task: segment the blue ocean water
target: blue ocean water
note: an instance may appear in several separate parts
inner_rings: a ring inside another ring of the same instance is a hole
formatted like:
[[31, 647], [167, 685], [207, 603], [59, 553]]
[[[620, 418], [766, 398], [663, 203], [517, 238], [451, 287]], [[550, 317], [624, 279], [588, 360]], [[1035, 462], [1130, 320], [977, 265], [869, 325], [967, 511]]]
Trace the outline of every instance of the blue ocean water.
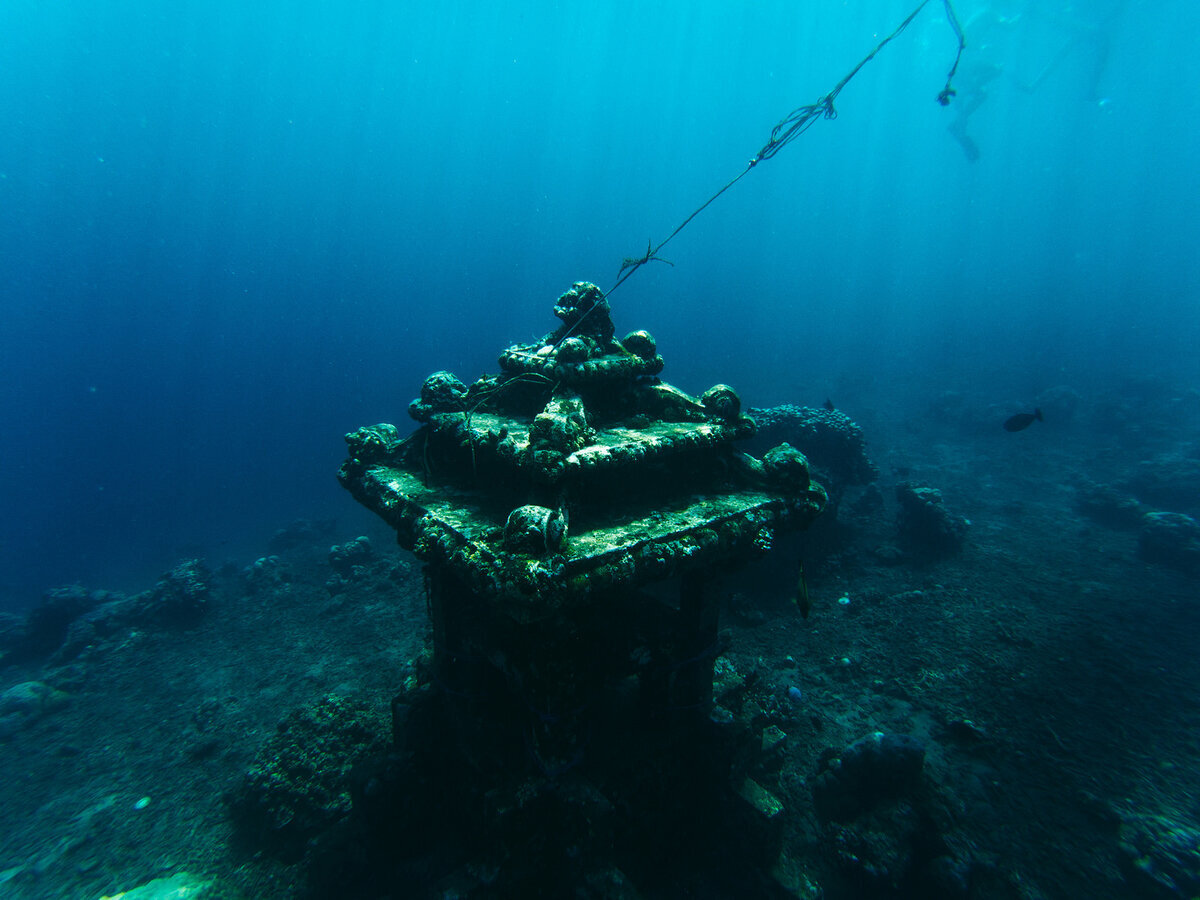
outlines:
[[[377, 420], [406, 424], [406, 405], [428, 372], [449, 367], [467, 381], [494, 368], [501, 347], [551, 330], [551, 301], [577, 279], [612, 285], [623, 258], [643, 254], [742, 169], [788, 110], [818, 100], [913, 9], [910, 1], [722, 3], [149, 3], [10, 0], [0, 7], [0, 497], [0, 607], [22, 609], [54, 583], [138, 589], [185, 553], [236, 557], [259, 550], [272, 531], [293, 518], [336, 516], [350, 527], [368, 519], [334, 482], [344, 432]], [[1088, 393], [1151, 377], [1200, 388], [1200, 230], [1199, 63], [1188, 42], [1200, 23], [1195, 2], [959, 3], [968, 41], [950, 106], [935, 103], [956, 47], [942, 4], [934, 1], [839, 94], [838, 112], [743, 178], [675, 239], [612, 297], [618, 329], [648, 328], [657, 336], [669, 379], [689, 391], [728, 381], [753, 405], [822, 401], [919, 418], [938, 390], [1023, 401], [1060, 383]]]

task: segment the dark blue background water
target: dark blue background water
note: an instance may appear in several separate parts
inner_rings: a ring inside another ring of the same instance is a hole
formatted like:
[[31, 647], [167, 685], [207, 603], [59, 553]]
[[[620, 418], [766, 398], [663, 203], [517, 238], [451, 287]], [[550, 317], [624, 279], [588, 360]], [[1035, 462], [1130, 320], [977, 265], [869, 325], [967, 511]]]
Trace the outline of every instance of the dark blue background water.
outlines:
[[[742, 168], [787, 111], [818, 99], [911, 10], [911, 2], [289, 3], [7, 0], [0, 8], [0, 511], [0, 605], [22, 607], [53, 583], [140, 589], [185, 552], [234, 557], [262, 552], [269, 533], [292, 518], [336, 515], [352, 530], [366, 517], [334, 482], [345, 430], [383, 420], [406, 425], [405, 407], [428, 371], [450, 367], [466, 380], [491, 370], [502, 346], [550, 331], [552, 299], [579, 278], [610, 286], [623, 257], [641, 254]], [[747, 176], [663, 250], [675, 266], [647, 266], [613, 296], [618, 331], [646, 327], [657, 335], [668, 379], [693, 392], [726, 380], [751, 404], [823, 401], [920, 414], [931, 392], [951, 388], [1021, 402], [1058, 383], [1094, 393], [1146, 375], [1200, 385], [1198, 92], [1200, 7], [1192, 1], [995, 4], [961, 3], [970, 43], [950, 108], [934, 103], [956, 45], [937, 2], [841, 92], [837, 121], [826, 121]], [[985, 81], [987, 96], [967, 124], [982, 153], [973, 164], [946, 128]]]

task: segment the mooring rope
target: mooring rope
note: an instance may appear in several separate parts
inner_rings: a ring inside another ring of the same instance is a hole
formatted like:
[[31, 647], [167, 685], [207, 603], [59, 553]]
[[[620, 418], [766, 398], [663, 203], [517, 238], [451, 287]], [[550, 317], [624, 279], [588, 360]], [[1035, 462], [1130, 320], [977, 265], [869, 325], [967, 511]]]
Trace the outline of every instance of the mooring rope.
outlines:
[[[659, 252], [697, 216], [761, 162], [772, 158], [789, 143], [806, 131], [820, 118], [833, 119], [838, 115], [833, 103], [840, 92], [860, 70], [907, 27], [931, 0], [923, 0], [909, 16], [871, 51], [830, 91], [813, 104], [802, 106], [792, 111], [774, 126], [768, 140], [742, 171], [728, 182], [692, 213], [662, 241], [655, 246], [649, 240], [646, 255], [624, 259], [616, 281], [606, 292], [607, 297], [645, 264], [652, 262], [673, 264], [659, 256]], [[956, 93], [951, 85], [965, 46], [965, 37], [950, 0], [942, 1], [958, 43], [957, 52], [943, 88], [935, 98], [944, 107]]]

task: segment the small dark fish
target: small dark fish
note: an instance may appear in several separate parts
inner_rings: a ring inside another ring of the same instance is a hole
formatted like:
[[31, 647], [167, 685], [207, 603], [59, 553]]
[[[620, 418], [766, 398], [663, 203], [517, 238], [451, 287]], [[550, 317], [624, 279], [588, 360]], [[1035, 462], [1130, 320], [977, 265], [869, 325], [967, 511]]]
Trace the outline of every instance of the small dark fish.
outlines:
[[801, 561], [799, 567], [799, 576], [794, 598], [794, 601], [801, 614], [802, 618], [807, 619], [811, 609], [811, 603], [807, 586], [803, 561]]
[[831, 399], [827, 398], [824, 404], [824, 408], [828, 411], [834, 411], [835, 407]]
[[1044, 421], [1040, 408], [1035, 408], [1034, 413], [1020, 413], [1012, 416], [1003, 423], [1003, 427], [1006, 431], [1013, 432], [1021, 431], [1027, 428], [1035, 421]]

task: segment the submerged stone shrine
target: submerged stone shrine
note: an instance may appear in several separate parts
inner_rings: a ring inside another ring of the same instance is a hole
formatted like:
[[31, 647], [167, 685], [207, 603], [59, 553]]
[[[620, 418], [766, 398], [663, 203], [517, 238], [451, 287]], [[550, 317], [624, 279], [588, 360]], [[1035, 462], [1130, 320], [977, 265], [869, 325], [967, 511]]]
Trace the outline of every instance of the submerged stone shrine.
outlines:
[[[720, 383], [695, 398], [659, 379], [664, 363], [652, 335], [641, 330], [617, 340], [608, 301], [596, 285], [580, 282], [558, 298], [553, 311], [563, 324], [536, 343], [510, 346], [499, 357], [500, 374], [483, 376], [468, 386], [444, 370], [428, 377], [408, 412], [420, 425], [408, 436], [386, 423], [348, 433], [349, 455], [338, 478], [357, 500], [395, 528], [400, 544], [424, 561], [433, 653], [393, 703], [394, 741], [409, 765], [428, 769], [400, 791], [411, 814], [415, 783], [428, 784], [437, 770], [456, 783], [442, 788], [433, 805], [443, 806], [460, 791], [489, 797], [478, 852], [514, 880], [516, 836], [551, 821], [567, 867], [621, 867], [609, 855], [620, 820], [652, 841], [660, 828], [689, 829], [690, 812], [674, 818], [661, 809], [672, 804], [738, 805], [769, 830], [780, 804], [738, 773], [738, 758], [760, 735], [725, 735], [712, 709], [714, 663], [720, 653], [718, 575], [769, 551], [777, 532], [806, 528], [825, 506], [825, 490], [810, 479], [806, 457], [785, 443], [754, 459], [735, 445], [756, 430], [733, 389]], [[542, 860], [537, 877], [544, 880], [554, 868]], [[552, 817], [541, 806], [554, 794]], [[392, 822], [401, 833], [416, 826]]]

